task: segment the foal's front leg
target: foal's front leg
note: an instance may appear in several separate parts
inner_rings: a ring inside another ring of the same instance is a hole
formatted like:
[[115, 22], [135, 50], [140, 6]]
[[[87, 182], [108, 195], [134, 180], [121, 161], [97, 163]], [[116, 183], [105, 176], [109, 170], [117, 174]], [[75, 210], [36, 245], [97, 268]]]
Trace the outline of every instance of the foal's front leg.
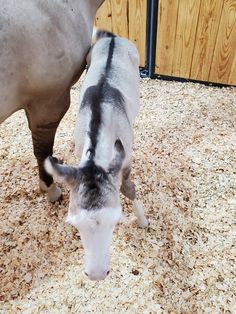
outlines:
[[131, 181], [130, 176], [130, 172], [131, 172], [130, 168], [126, 168], [128, 169], [124, 169], [122, 175], [122, 183], [120, 191], [121, 189], [122, 194], [128, 198], [133, 201], [133, 207], [135, 215], [136, 215], [139, 226], [143, 228], [147, 227], [149, 224], [149, 223], [145, 216], [143, 206], [141, 202], [136, 198], [136, 195], [135, 184]]

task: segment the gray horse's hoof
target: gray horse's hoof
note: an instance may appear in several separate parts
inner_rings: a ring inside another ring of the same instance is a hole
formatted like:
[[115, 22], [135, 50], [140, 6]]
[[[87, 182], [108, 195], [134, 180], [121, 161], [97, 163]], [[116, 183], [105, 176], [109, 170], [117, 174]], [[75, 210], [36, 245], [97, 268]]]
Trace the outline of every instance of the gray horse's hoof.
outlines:
[[48, 191], [47, 192], [47, 198], [49, 202], [53, 203], [57, 201], [60, 201], [62, 198], [62, 192], [60, 188], [55, 184], [52, 184], [52, 188]]
[[49, 187], [47, 187], [45, 183], [42, 181], [40, 181], [40, 187], [41, 191], [46, 192], [47, 194], [47, 200], [52, 203], [55, 203], [56, 201], [60, 201], [62, 197], [62, 192], [60, 188], [54, 183]]

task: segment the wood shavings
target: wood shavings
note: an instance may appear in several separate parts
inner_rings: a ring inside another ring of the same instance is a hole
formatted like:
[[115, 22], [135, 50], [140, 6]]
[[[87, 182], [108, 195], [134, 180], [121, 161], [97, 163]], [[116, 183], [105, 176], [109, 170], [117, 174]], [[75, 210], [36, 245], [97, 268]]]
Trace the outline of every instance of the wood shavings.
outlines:
[[[39, 192], [36, 162], [32, 152], [31, 138], [23, 112], [16, 113], [0, 126], [0, 192], [1, 208], [0, 235], [1, 239], [0, 258], [0, 313], [177, 313], [236, 313], [235, 244], [236, 171], [236, 89], [209, 87], [197, 84], [159, 81], [143, 79], [141, 83], [141, 99], [142, 107], [135, 125], [135, 136], [133, 177], [137, 185], [139, 198], [143, 201], [151, 226], [145, 231], [139, 228], [132, 212], [130, 202], [122, 197], [125, 216], [125, 222], [117, 226], [114, 236], [112, 251], [112, 272], [104, 282], [89, 282], [83, 273], [83, 251], [77, 230], [66, 224], [65, 219], [68, 206], [68, 190], [63, 186], [64, 199], [61, 204], [47, 204], [46, 197]], [[80, 82], [72, 90], [72, 105], [59, 127], [55, 143], [55, 155], [71, 163], [77, 162], [72, 153], [72, 142], [74, 126], [78, 107]]]

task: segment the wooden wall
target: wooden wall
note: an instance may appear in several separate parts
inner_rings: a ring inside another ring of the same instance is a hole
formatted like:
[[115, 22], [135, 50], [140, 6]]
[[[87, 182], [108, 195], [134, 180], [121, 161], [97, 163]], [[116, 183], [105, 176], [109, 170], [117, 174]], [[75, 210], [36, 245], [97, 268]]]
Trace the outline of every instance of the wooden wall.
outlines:
[[[158, 5], [157, 38], [156, 51], [156, 59], [155, 74], [226, 84], [236, 85], [236, 0], [158, 0]], [[121, 36], [128, 38], [136, 44], [140, 54], [140, 66], [145, 66], [146, 38], [146, 22], [147, 0], [106, 0], [98, 12], [95, 21], [96, 26], [102, 28], [109, 30]]]
[[159, 0], [157, 34], [156, 57], [156, 62], [155, 73], [170, 76], [220, 83], [236, 85], [236, 0]]
[[105, 29], [111, 31], [120, 36], [125, 37], [131, 40], [135, 44], [139, 51], [140, 57], [140, 66], [145, 66], [146, 35], [146, 14], [147, 0], [106, 0], [99, 10], [96, 16], [95, 24], [97, 27]]

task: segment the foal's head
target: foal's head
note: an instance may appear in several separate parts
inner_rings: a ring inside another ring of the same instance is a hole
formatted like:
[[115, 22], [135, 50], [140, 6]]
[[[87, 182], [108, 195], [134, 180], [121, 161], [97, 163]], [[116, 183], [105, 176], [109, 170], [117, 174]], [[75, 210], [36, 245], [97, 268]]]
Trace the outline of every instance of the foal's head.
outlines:
[[107, 170], [95, 164], [94, 160], [88, 159], [83, 165], [83, 167], [75, 167], [63, 165], [58, 163], [55, 158], [51, 157], [47, 158], [45, 162], [45, 168], [54, 178], [61, 182], [66, 182], [70, 188], [70, 201], [67, 221], [78, 229], [80, 233], [82, 242], [85, 252], [85, 274], [92, 280], [102, 280], [109, 274], [110, 270], [110, 254], [109, 254], [113, 231], [121, 216], [121, 208], [119, 195], [120, 183], [120, 172], [124, 155], [124, 150], [120, 141], [116, 141], [115, 146], [117, 153], [115, 157], [110, 164]]

